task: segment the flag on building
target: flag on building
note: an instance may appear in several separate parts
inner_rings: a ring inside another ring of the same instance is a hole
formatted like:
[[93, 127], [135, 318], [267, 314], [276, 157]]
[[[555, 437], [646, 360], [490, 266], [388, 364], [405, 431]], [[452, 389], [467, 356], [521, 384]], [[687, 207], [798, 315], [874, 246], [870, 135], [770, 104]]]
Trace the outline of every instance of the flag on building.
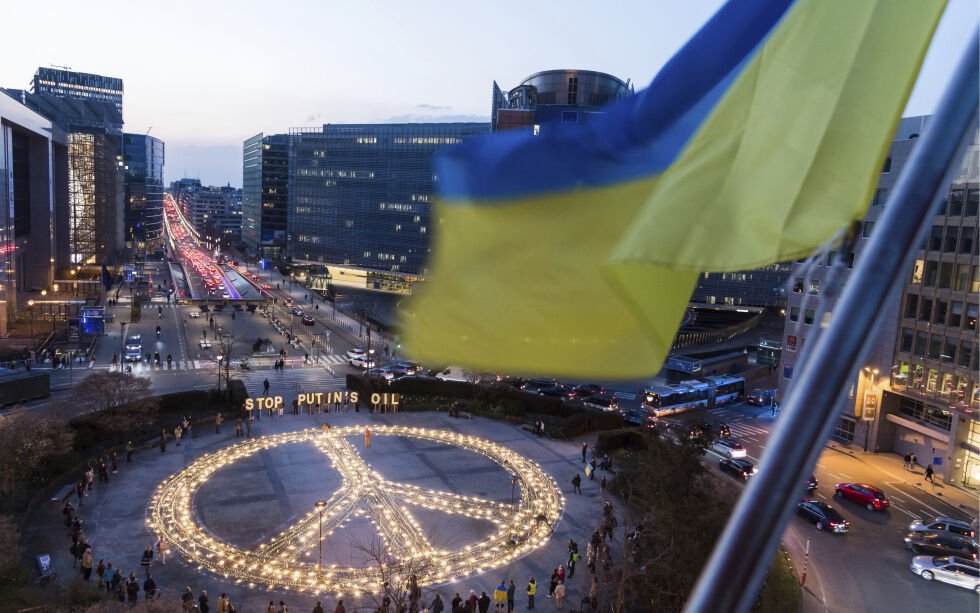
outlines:
[[700, 273], [735, 271], [806, 256], [866, 211], [890, 141], [945, 3], [939, 0], [759, 0], [729, 2], [666, 64], [647, 89], [614, 104], [587, 125], [541, 125], [539, 134], [503, 132], [446, 149], [436, 160], [437, 196], [432, 216], [438, 223], [430, 278], [408, 308], [405, 349], [420, 361], [460, 364], [491, 371], [619, 378], [649, 376], [660, 370]]
[[105, 264], [102, 264], [102, 282], [107, 293], [111, 288], [112, 284], [112, 277]]

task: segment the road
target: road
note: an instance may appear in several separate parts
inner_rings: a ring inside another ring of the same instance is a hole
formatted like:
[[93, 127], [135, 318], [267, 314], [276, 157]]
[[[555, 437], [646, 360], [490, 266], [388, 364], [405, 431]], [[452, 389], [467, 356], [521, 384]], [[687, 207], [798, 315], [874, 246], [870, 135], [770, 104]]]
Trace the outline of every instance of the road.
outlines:
[[[849, 446], [830, 444], [819, 457], [815, 473], [820, 484], [813, 497], [834, 506], [851, 524], [850, 531], [842, 536], [819, 531], [812, 525], [794, 516], [783, 538], [799, 570], [802, 566], [802, 555], [809, 538], [810, 544], [805, 602], [807, 611], [977, 611], [977, 595], [963, 589], [936, 582], [926, 582], [909, 570], [912, 553], [904, 548], [903, 538], [911, 520], [943, 516], [971, 520], [976, 516], [976, 505], [964, 507], [960, 504], [970, 496], [949, 486], [934, 487], [924, 481], [921, 466], [915, 474], [902, 469], [902, 458], [894, 454], [868, 454]], [[721, 421], [728, 424], [734, 437], [748, 450], [750, 460], [757, 464], [776, 418], [771, 417], [768, 409], [739, 403], [708, 410], [693, 411], [677, 417], [683, 419]], [[874, 512], [834, 495], [834, 485], [840, 482], [867, 482], [882, 488], [891, 500], [891, 509], [881, 512]], [[709, 464], [714, 466], [721, 456], [709, 449]]]

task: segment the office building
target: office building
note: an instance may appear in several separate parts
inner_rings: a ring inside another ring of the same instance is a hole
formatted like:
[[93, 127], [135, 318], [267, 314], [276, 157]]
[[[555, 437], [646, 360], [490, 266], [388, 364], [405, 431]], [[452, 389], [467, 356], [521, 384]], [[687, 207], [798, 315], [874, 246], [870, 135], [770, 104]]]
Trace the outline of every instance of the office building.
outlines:
[[[896, 285], [879, 318], [879, 328], [869, 341], [870, 348], [862, 366], [839, 401], [833, 436], [839, 440], [880, 452], [915, 453], [921, 462], [933, 465], [939, 479], [975, 489], [980, 481], [980, 427], [977, 422], [980, 397], [977, 372], [976, 329], [979, 284], [977, 274], [977, 148], [975, 144], [935, 217], [925, 244], [921, 246], [909, 275]], [[845, 254], [835, 250], [811, 264], [801, 260], [793, 264], [781, 356], [778, 398], [783, 397], [798, 367], [805, 341], [818, 329], [817, 302], [825, 288], [830, 264], [843, 259], [846, 280], [872, 235], [876, 221], [887, 207], [888, 197], [930, 117], [909, 117], [901, 121], [852, 251]]]
[[783, 307], [786, 303], [785, 286], [792, 270], [792, 263], [780, 262], [758, 269], [735, 272], [719, 273], [701, 273], [691, 299], [691, 303], [701, 303], [708, 306], [713, 305], [762, 307]]
[[31, 83], [31, 90], [33, 94], [54, 96], [59, 98], [111, 103], [116, 109], [121, 118], [123, 113], [123, 79], [87, 73], [75, 72], [65, 68], [39, 67], [36, 72]]
[[183, 215], [198, 234], [202, 243], [209, 249], [216, 250], [229, 246], [239, 241], [241, 237], [242, 211], [242, 190], [228, 186], [202, 186], [197, 179], [182, 179], [172, 184], [172, 193]]
[[0, 338], [8, 335], [8, 325], [21, 316], [33, 294], [50, 287], [54, 280], [56, 271], [68, 265], [67, 235], [68, 223], [68, 135], [50, 120], [7, 96], [0, 94]]
[[325, 125], [320, 129], [292, 129], [289, 134], [288, 251], [294, 262], [362, 270], [331, 270], [330, 274], [337, 281], [342, 274], [368, 287], [391, 288], [418, 275], [425, 275], [434, 224], [429, 211], [434, 181], [431, 156], [440, 148], [490, 131], [488, 123], [418, 123], [414, 124], [369, 124]]
[[593, 114], [601, 112], [602, 106], [633, 93], [633, 88], [630, 83], [608, 74], [585, 70], [549, 70], [532, 74], [505, 94], [495, 81], [492, 86], [491, 131], [520, 129], [529, 130], [548, 122], [575, 123], [585, 123]]
[[125, 237], [127, 241], [157, 245], [163, 239], [163, 172], [165, 160], [165, 146], [162, 140], [147, 135], [124, 133], [122, 154], [125, 172], [124, 195], [124, 217]]
[[282, 260], [285, 253], [287, 226], [287, 198], [289, 159], [289, 136], [285, 134], [265, 136], [261, 133], [243, 142], [242, 239], [250, 252], [258, 257], [276, 261]]

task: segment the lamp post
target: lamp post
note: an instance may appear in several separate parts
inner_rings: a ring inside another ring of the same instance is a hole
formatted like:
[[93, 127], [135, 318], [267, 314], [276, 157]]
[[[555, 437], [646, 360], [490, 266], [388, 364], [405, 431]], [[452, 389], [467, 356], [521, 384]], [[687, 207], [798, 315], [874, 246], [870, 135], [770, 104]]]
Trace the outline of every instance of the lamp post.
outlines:
[[316, 506], [318, 514], [319, 548], [318, 572], [318, 576], [322, 577], [322, 512], [327, 503], [322, 500], [316, 502]]
[[375, 350], [373, 349], [369, 349], [368, 351], [369, 355], [368, 372], [370, 375], [371, 367], [375, 364], [374, 360], [374, 356]]
[[34, 300], [28, 300], [27, 305], [28, 303], [28, 309], [30, 313], [30, 335], [33, 339], [33, 312]]
[[[864, 415], [866, 408], [864, 399], [862, 399], [862, 418], [865, 422], [865, 429], [864, 452], [867, 452], [870, 432], [878, 415], [877, 402], [875, 408], [875, 412], [873, 416], [870, 420], [864, 419]], [[869, 377], [871, 382], [870, 387], [872, 389], [865, 391], [865, 397], [870, 390], [872, 394], [875, 394], [875, 378], [879, 373], [879, 369], [876, 368], [864, 367], [864, 371]]]

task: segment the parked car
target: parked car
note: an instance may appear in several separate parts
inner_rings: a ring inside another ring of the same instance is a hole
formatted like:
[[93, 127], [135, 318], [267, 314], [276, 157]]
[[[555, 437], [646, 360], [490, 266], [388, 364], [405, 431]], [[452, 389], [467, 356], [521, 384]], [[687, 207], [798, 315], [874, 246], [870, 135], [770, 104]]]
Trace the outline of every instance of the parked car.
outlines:
[[467, 375], [468, 371], [464, 370], [462, 366], [448, 366], [436, 375], [436, 378], [448, 381], [454, 381], [467, 382], [470, 380]]
[[849, 522], [842, 517], [833, 507], [821, 501], [804, 499], [798, 504], [797, 515], [815, 525], [818, 530], [830, 529], [835, 533], [843, 533], [849, 530]]
[[211, 342], [210, 341], [205, 339], [200, 339], [199, 344], [200, 348], [203, 349], [207, 350], [212, 348]]
[[729, 427], [726, 423], [708, 421], [710, 422], [704, 422], [700, 425], [702, 432], [712, 432], [715, 438], [723, 438], [731, 436], [731, 432]]
[[727, 473], [740, 480], [747, 481], [750, 476], [756, 474], [757, 468], [749, 461], [742, 459], [722, 458], [719, 463], [719, 467], [721, 471]]
[[298, 307], [294, 307], [292, 310], [292, 314], [296, 316], [303, 316], [304, 312], [302, 308]]
[[838, 483], [835, 487], [835, 495], [839, 496], [865, 506], [870, 510], [882, 510], [887, 509], [890, 505], [890, 501], [881, 489], [865, 483]]
[[557, 379], [539, 378], [534, 378], [527, 381], [526, 389], [529, 391], [535, 391], [542, 388], [551, 387], [556, 387], [561, 385]]
[[603, 394], [604, 390], [602, 386], [593, 384], [577, 385], [573, 390], [575, 398], [584, 398], [598, 394]]
[[712, 444], [712, 448], [719, 453], [733, 459], [746, 457], [747, 453], [744, 447], [736, 440], [729, 438], [718, 438]]
[[189, 317], [192, 318], [197, 319], [195, 318], [200, 318], [200, 312], [196, 311], [192, 311], [189, 313]]
[[815, 475], [811, 475], [805, 482], [805, 486], [807, 493], [811, 494], [817, 489], [818, 485], [818, 481]]
[[350, 360], [355, 359], [353, 358], [364, 356], [366, 353], [364, 349], [358, 348], [352, 348], [346, 352], [346, 357]]
[[311, 316], [303, 316], [302, 321], [303, 325], [311, 326], [315, 324], [315, 319]]
[[936, 557], [925, 555], [913, 557], [910, 568], [913, 572], [928, 581], [935, 580], [970, 589], [980, 594], [980, 564], [973, 560], [956, 557]]
[[924, 553], [945, 556], [955, 556], [975, 560], [978, 556], [978, 547], [974, 541], [945, 532], [909, 532], [904, 539], [906, 548], [918, 554]]
[[652, 411], [644, 408], [624, 410], [623, 416], [626, 423], [652, 429], [659, 428], [663, 423], [656, 417]]
[[503, 378], [499, 383], [502, 387], [510, 387], [517, 390], [522, 390], [526, 388], [527, 384], [527, 379], [522, 377], [512, 377], [508, 376]]
[[975, 539], [976, 533], [971, 524], [967, 522], [947, 517], [937, 517], [927, 520], [915, 520], [910, 523], [909, 527], [909, 531], [918, 532], [930, 531], [945, 532], [971, 539]]

